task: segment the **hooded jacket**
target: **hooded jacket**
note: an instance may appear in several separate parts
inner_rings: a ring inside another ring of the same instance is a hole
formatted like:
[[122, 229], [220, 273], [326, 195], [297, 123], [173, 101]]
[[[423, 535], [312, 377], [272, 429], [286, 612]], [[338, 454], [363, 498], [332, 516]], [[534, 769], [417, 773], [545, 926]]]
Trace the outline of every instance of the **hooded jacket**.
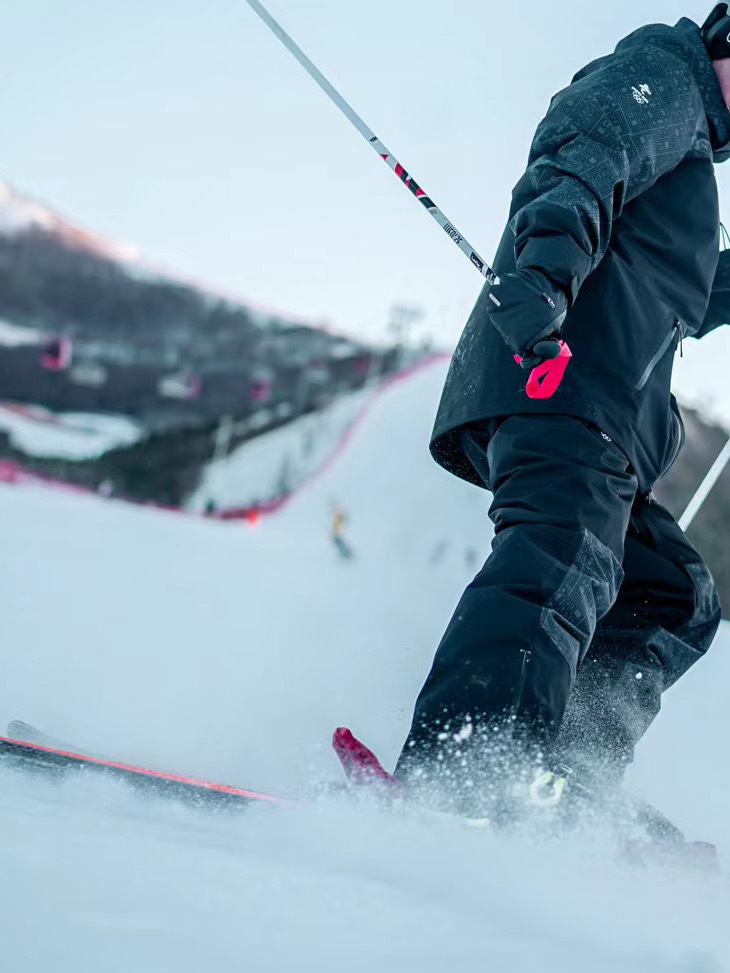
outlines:
[[531, 269], [542, 274], [571, 301], [562, 333], [573, 354], [559, 389], [547, 400], [526, 397], [526, 376], [488, 318], [488, 284], [479, 297], [454, 354], [435, 423], [431, 446], [433, 457], [450, 472], [484, 486], [461, 449], [460, 429], [483, 419], [525, 413], [558, 413], [578, 416], [602, 429], [624, 450], [637, 476], [641, 493], [647, 493], [677, 455], [683, 436], [678, 408], [670, 390], [674, 352], [684, 336], [701, 336], [730, 318], [730, 251], [719, 260], [719, 204], [713, 164], [730, 157], [730, 116], [697, 24], [683, 18], [676, 26], [650, 25], [621, 40], [614, 53], [588, 64], [553, 100], [534, 137], [526, 171], [513, 190], [510, 216], [493, 265], [498, 274]]

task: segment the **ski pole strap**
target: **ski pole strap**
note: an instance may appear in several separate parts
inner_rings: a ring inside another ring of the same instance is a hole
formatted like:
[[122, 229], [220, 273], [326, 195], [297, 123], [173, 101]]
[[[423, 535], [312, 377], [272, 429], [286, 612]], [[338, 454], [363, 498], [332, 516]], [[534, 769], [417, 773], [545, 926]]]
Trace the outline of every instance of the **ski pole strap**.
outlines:
[[[531, 371], [527, 382], [526, 392], [530, 399], [544, 399], [552, 397], [558, 389], [562, 381], [572, 354], [566, 342], [560, 340], [560, 354], [556, 358], [544, 360]], [[522, 360], [520, 356], [514, 355], [515, 361], [519, 364]]]
[[489, 283], [494, 283], [497, 275], [404, 168], [306, 55], [258, 0], [245, 0], [297, 60], [307, 72], [400, 179]]

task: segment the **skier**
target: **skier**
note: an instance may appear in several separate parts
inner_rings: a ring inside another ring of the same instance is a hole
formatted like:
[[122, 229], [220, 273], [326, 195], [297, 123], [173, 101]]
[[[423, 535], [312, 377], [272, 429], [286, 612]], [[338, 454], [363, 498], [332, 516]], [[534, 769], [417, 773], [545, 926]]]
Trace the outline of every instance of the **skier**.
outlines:
[[344, 510], [339, 503], [335, 502], [332, 510], [331, 537], [335, 548], [339, 556], [344, 560], [351, 560], [354, 556], [354, 550], [344, 537], [344, 529], [347, 518]]
[[[502, 800], [516, 782], [534, 780], [533, 797], [547, 789], [548, 803], [615, 792], [640, 738], [659, 711], [661, 694], [702, 657], [712, 643], [721, 615], [711, 575], [670, 514], [652, 497], [652, 485], [669, 469], [683, 443], [683, 427], [670, 384], [674, 353], [685, 336], [701, 337], [730, 318], [730, 252], [719, 259], [719, 209], [713, 164], [730, 156], [730, 21], [727, 4], [718, 5], [701, 29], [692, 20], [644, 27], [620, 42], [614, 53], [590, 63], [553, 100], [534, 137], [526, 171], [514, 189], [509, 219], [495, 260], [498, 283], [483, 288], [450, 366], [431, 442], [432, 455], [445, 469], [493, 493], [489, 514], [496, 528], [492, 553], [459, 602], [417, 701], [412, 724], [395, 775], [410, 786], [435, 784], [467, 812], [482, 811], [484, 802]], [[524, 372], [569, 349], [572, 355], [552, 397], [527, 398]]]

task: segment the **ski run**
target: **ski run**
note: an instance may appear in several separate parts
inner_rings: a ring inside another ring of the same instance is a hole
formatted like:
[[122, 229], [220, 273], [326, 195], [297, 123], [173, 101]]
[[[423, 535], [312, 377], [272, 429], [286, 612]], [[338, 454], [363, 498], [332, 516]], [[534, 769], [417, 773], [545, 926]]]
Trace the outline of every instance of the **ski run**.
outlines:
[[[587, 834], [569, 842], [530, 835], [501, 836], [413, 810], [392, 813], [365, 798], [355, 801], [327, 786], [343, 779], [329, 742], [335, 725], [350, 725], [390, 769], [407, 730], [411, 707], [453, 604], [490, 544], [486, 497], [435, 467], [424, 447], [446, 367], [439, 363], [382, 393], [341, 459], [278, 514], [253, 525], [226, 525], [38, 487], [0, 487], [3, 660], [0, 682], [0, 727], [17, 717], [117, 761], [312, 802], [294, 807], [253, 804], [241, 814], [209, 813], [148, 795], [102, 776], [25, 774], [0, 764], [0, 969], [21, 973], [156, 973], [238, 968], [258, 973], [491, 970], [513, 973], [723, 973], [730, 969], [728, 854], [730, 847], [729, 722], [725, 690], [730, 676], [730, 630], [725, 625], [712, 652], [665, 699], [665, 713], [644, 742], [631, 778], [634, 790], [666, 812], [691, 838], [716, 842], [725, 872], [705, 876], [619, 865], [599, 836]], [[342, 504], [353, 559], [340, 558], [329, 534], [332, 505]]]

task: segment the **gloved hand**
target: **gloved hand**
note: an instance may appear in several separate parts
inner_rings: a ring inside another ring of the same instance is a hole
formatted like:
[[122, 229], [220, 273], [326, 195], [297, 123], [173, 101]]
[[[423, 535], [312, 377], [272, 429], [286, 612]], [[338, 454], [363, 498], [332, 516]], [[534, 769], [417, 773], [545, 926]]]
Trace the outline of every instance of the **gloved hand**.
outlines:
[[560, 330], [568, 309], [568, 303], [564, 293], [552, 286], [544, 276], [534, 271], [527, 270], [503, 275], [499, 283], [492, 285], [488, 294], [490, 320], [507, 343], [522, 360], [520, 365], [526, 369], [532, 369], [544, 360], [558, 357], [560, 353]]

